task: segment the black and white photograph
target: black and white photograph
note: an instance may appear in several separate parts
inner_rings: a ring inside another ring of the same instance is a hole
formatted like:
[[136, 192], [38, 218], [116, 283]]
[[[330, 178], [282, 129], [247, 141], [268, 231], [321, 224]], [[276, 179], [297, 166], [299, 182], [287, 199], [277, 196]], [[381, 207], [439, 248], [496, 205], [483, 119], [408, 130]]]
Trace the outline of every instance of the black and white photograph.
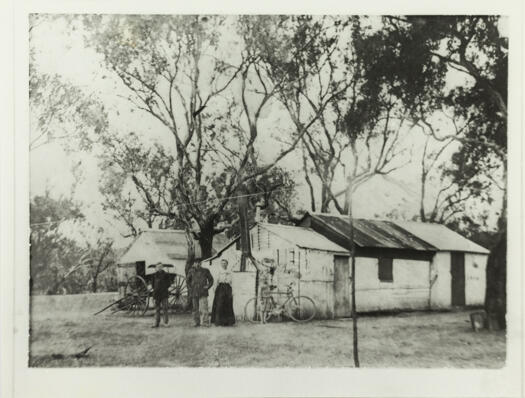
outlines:
[[[24, 23], [27, 50], [26, 91], [18, 94], [27, 104], [27, 140], [27, 202], [16, 203], [27, 215], [26, 251], [15, 256], [27, 259], [27, 279], [19, 282], [27, 293], [27, 324], [21, 332], [27, 354], [23, 367], [64, 372], [69, 368], [168, 369], [376, 369], [470, 371], [503, 371], [509, 367], [509, 336], [521, 336], [521, 318], [512, 317], [507, 302], [520, 300], [521, 292], [509, 298], [507, 263], [516, 280], [521, 279], [520, 257], [507, 255], [508, 224], [521, 213], [511, 213], [509, 198], [517, 202], [509, 177], [509, 141], [521, 148], [521, 131], [509, 129], [509, 112], [521, 112], [509, 103], [509, 60], [513, 56], [509, 38], [512, 16], [474, 12], [470, 13], [252, 13], [129, 13], [27, 12]], [[519, 181], [520, 164], [510, 174]]]

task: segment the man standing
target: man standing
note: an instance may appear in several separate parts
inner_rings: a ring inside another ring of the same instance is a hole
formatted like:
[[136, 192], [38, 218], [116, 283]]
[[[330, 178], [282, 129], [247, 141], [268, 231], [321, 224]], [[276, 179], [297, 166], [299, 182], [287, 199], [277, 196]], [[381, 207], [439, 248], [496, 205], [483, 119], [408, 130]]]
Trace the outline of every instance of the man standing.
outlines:
[[188, 286], [189, 286], [191, 290], [193, 310], [193, 315], [195, 326], [209, 326], [208, 307], [208, 291], [213, 284], [214, 280], [210, 272], [207, 268], [203, 268], [200, 261], [196, 261], [190, 270], [187, 277]]
[[169, 293], [168, 289], [171, 284], [171, 280], [169, 274], [165, 272], [163, 268], [163, 264], [160, 262], [156, 264], [156, 271], [153, 277], [153, 297], [155, 301], [155, 323], [153, 328], [158, 328], [160, 323], [161, 315], [161, 309], [164, 317], [164, 322], [167, 326], [168, 322], [168, 301]]

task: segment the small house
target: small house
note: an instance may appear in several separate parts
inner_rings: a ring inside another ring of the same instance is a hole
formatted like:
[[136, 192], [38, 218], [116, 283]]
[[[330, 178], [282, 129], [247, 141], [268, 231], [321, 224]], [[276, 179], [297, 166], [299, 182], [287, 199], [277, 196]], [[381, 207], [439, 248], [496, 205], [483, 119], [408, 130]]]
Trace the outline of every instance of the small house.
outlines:
[[[119, 259], [117, 265], [117, 277], [119, 284], [122, 287], [130, 276], [137, 275], [148, 281], [150, 275], [155, 272], [154, 264], [161, 262], [167, 266], [166, 270], [171, 274], [177, 275], [182, 278], [185, 278], [185, 267], [188, 256], [188, 244], [185, 231], [181, 230], [162, 230], [150, 229], [141, 232], [133, 241]], [[214, 236], [214, 248], [224, 246], [227, 242], [226, 236], [221, 235]], [[202, 259], [200, 246], [197, 240], [194, 240], [195, 259]]]
[[[355, 219], [354, 224], [354, 241], [356, 249], [356, 308], [360, 312], [445, 308], [453, 306], [482, 305], [485, 297], [485, 272], [488, 250], [472, 242], [442, 225], [416, 222], [401, 222]], [[250, 230], [251, 251], [254, 257], [261, 262], [272, 263], [275, 267], [274, 282], [282, 292], [290, 281], [295, 281], [295, 293], [311, 297], [317, 304], [317, 318], [347, 317], [351, 311], [351, 277], [349, 256], [350, 244], [350, 226], [347, 217], [328, 214], [307, 213], [297, 227], [257, 222]], [[238, 317], [242, 317], [245, 303], [255, 295], [255, 268], [249, 262], [245, 270], [241, 270], [240, 241], [238, 237], [218, 251], [216, 255], [202, 262], [215, 275], [220, 271], [220, 259], [227, 259], [233, 272], [234, 311]], [[210, 296], [210, 306], [213, 295], [212, 289]]]
[[[344, 263], [348, 264], [349, 255], [347, 250], [309, 228], [265, 223], [256, 223], [250, 230], [251, 251], [254, 258], [262, 263], [271, 263], [276, 268], [271, 282], [277, 286], [279, 291], [285, 291], [288, 283], [294, 283], [294, 294], [310, 296], [316, 303], [319, 317], [328, 318], [333, 317], [333, 276], [334, 264]], [[227, 259], [230, 268], [233, 272], [232, 289], [234, 297], [234, 312], [239, 319], [243, 317], [245, 304], [249, 299], [255, 296], [256, 276], [256, 269], [252, 263], [248, 262], [245, 270], [241, 270], [241, 262], [240, 239], [236, 238], [223, 248], [213, 257], [203, 261], [203, 265], [209, 268], [214, 278], [220, 270], [220, 259]], [[211, 307], [215, 285], [210, 292], [209, 298]]]
[[[447, 308], [453, 306], [476, 306], [484, 304], [486, 281], [486, 265], [489, 251], [441, 224], [430, 223], [354, 219], [354, 238], [356, 254], [356, 304], [359, 311], [374, 311], [408, 309], [424, 309]], [[311, 228], [331, 240], [350, 250], [350, 224], [347, 216], [329, 214], [307, 213], [299, 224]]]

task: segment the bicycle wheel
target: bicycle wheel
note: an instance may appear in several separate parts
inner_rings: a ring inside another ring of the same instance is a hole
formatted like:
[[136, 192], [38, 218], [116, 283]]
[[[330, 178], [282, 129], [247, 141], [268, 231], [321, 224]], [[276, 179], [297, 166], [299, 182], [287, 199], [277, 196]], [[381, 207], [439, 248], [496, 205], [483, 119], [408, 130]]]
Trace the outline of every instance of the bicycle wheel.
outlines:
[[292, 297], [286, 304], [285, 308], [288, 315], [291, 319], [297, 322], [306, 322], [311, 320], [315, 317], [316, 313], [316, 307], [314, 301], [310, 298], [306, 296], [299, 296], [297, 297]]
[[253, 323], [262, 323], [266, 322], [269, 318], [272, 310], [275, 306], [271, 298], [257, 298], [257, 308], [255, 304], [256, 302], [256, 298], [254, 297], [247, 302], [245, 306], [245, 319]]
[[260, 303], [258, 301], [256, 306], [256, 297], [249, 299], [245, 306], [244, 311], [245, 320], [247, 320], [252, 323], [260, 323], [262, 319], [262, 313]]

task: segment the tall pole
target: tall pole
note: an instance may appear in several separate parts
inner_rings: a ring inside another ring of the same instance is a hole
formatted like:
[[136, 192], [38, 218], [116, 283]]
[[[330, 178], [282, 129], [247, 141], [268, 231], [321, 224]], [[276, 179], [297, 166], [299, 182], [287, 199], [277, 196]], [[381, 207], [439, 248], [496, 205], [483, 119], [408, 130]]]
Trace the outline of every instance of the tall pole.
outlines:
[[251, 245], [248, 216], [248, 201], [246, 189], [244, 185], [240, 190], [241, 194], [237, 201], [238, 205], [239, 217], [241, 252], [241, 258], [240, 271], [242, 272], [246, 271], [247, 263], [249, 259], [256, 268], [255, 283], [255, 291], [254, 314], [257, 314], [258, 303], [259, 299], [259, 294], [260, 276], [259, 267], [256, 262], [255, 262], [251, 252]]
[[249, 229], [248, 212], [248, 198], [245, 196], [247, 192], [244, 187], [239, 191], [243, 194], [239, 196], [238, 200], [239, 222], [240, 231], [241, 253], [241, 260], [240, 271], [242, 272], [246, 271], [246, 263], [247, 259], [251, 257], [251, 246]]
[[359, 360], [358, 341], [357, 315], [356, 306], [356, 287], [355, 254], [354, 231], [354, 226], [352, 210], [352, 185], [353, 181], [352, 177], [349, 177], [348, 182], [347, 200], [350, 231], [350, 244], [351, 266], [351, 288], [352, 308], [351, 306], [353, 329], [353, 354], [355, 367], [359, 368], [360, 366]]

